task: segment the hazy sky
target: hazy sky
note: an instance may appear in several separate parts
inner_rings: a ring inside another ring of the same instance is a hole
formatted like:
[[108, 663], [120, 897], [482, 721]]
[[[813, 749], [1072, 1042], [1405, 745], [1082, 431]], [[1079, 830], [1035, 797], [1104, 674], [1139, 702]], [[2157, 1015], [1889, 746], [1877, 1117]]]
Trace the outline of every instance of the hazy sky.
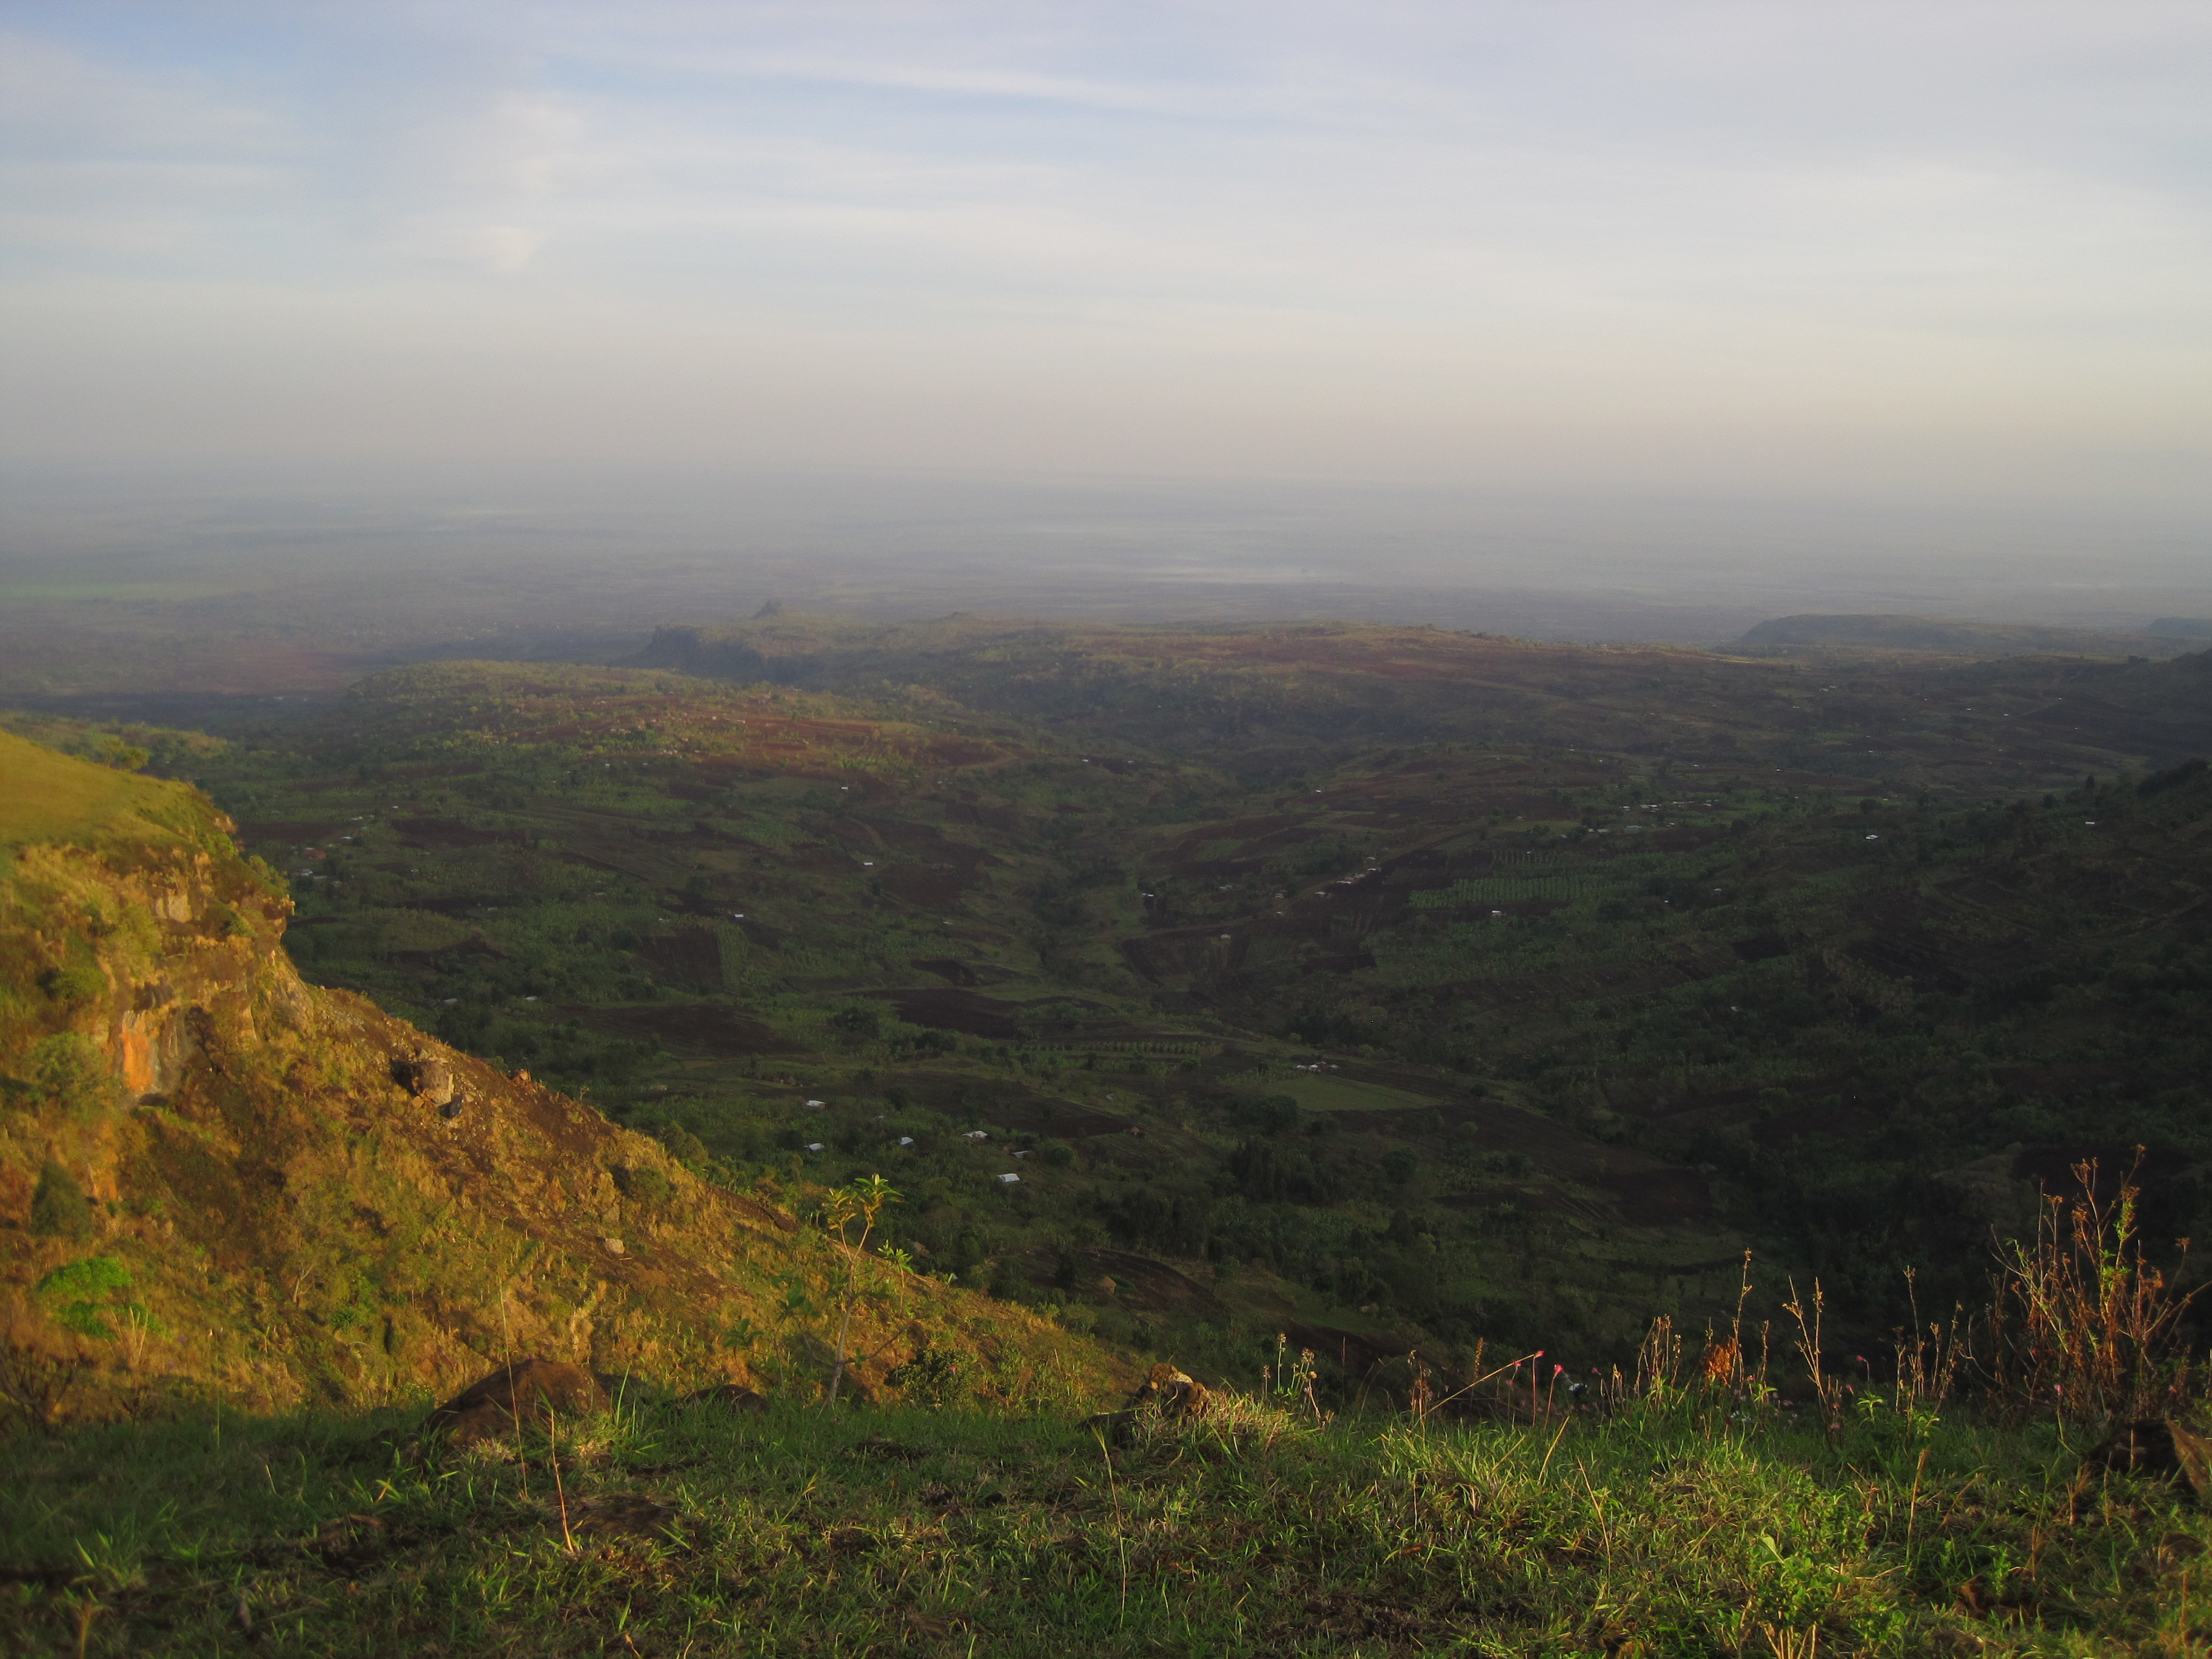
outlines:
[[2212, 8], [2201, 0], [1880, 0], [1134, 3], [1, 3], [0, 440], [15, 459], [143, 463], [425, 459], [1393, 481], [1454, 486], [1827, 493], [2199, 512], [2212, 497]]

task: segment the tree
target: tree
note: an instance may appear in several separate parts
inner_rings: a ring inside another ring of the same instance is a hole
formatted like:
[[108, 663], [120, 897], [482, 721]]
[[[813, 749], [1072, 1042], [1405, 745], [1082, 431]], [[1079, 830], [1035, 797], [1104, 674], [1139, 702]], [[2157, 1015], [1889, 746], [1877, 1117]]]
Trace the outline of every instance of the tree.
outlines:
[[[880, 1212], [887, 1205], [902, 1201], [901, 1197], [879, 1174], [872, 1174], [849, 1185], [830, 1192], [820, 1207], [817, 1218], [825, 1231], [833, 1233], [846, 1249], [844, 1278], [838, 1291], [840, 1318], [828, 1403], [835, 1407], [848, 1362], [848, 1338], [853, 1313], [860, 1295], [860, 1271], [870, 1235]], [[857, 1222], [860, 1231], [857, 1238], [851, 1237], [851, 1230]]]

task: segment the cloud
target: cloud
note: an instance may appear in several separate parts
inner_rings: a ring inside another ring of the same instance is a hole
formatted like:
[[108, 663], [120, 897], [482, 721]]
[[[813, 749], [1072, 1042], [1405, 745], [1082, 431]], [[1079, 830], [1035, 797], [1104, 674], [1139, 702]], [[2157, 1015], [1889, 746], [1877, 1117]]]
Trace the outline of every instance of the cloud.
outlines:
[[325, 443], [365, 451], [495, 444], [499, 431], [575, 454], [653, 447], [816, 463], [1290, 471], [1411, 478], [1686, 477], [1749, 489], [1783, 476], [1883, 488], [1942, 475], [1972, 490], [2063, 480], [2110, 492], [2139, 453], [2170, 493], [2212, 435], [2191, 388], [2212, 357], [2207, 165], [2212, 13], [2155, 0], [2112, 9], [2034, 3], [1783, 8], [1727, 0], [1553, 7], [1201, 0], [744, 4], [489, 0], [465, 8], [179, 3], [157, 31], [126, 6], [22, 9], [0, 65], [0, 105], [16, 104], [0, 177], [17, 432], [45, 449]]
[[471, 234], [466, 244], [470, 256], [495, 273], [505, 275], [520, 271], [532, 262], [544, 239], [537, 231], [509, 225], [487, 226]]

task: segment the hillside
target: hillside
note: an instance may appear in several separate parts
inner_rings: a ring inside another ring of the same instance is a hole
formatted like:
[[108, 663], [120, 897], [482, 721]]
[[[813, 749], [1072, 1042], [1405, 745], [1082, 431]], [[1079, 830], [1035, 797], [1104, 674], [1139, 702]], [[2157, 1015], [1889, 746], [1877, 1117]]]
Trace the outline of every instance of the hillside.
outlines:
[[[1742, 1253], [1826, 1281], [1844, 1330], [1880, 1333], [1897, 1319], [1907, 1264], [1939, 1295], [1978, 1294], [1990, 1224], [2012, 1224], [2075, 1157], [2155, 1152], [2146, 1200], [2161, 1233], [2200, 1231], [2210, 1158], [2194, 1106], [2203, 784], [2140, 793], [2147, 756], [2203, 742], [2201, 655], [2137, 665], [2027, 660], [1838, 675], [1689, 652], [1571, 650], [1408, 629], [1067, 630], [967, 618], [896, 629], [781, 615], [736, 629], [769, 658], [788, 643], [845, 692], [641, 669], [454, 663], [375, 676], [330, 710], [191, 762], [295, 895], [288, 948], [303, 965], [476, 1054], [579, 1091], [720, 1187], [783, 1202], [884, 1169], [909, 1194], [896, 1236], [933, 1270], [1127, 1347], [1239, 1376], [1285, 1331], [1326, 1356], [1324, 1386], [1344, 1390], [1415, 1346], [1449, 1373], [1484, 1340], [1620, 1358], [1657, 1310], [1695, 1321], [1733, 1308]], [[1362, 742], [1353, 691], [1402, 735]], [[1046, 716], [1012, 713], [1042, 678]]]
[[2185, 634], [2153, 623], [2139, 635], [2028, 624], [2006, 624], [1904, 615], [1803, 614], [1772, 619], [1751, 628], [1735, 642], [1738, 647], [1869, 647], [1978, 658], [2026, 654], [2075, 655], [2095, 658], [2165, 657], [2190, 648]]
[[[2097, 1443], [2111, 1416], [2191, 1407], [2202, 1342], [2155, 1277], [2169, 1236], [2209, 1222], [2203, 999], [2212, 978], [2212, 772], [2103, 743], [2187, 742], [2203, 664], [1992, 664], [1826, 678], [1687, 653], [1568, 653], [1365, 630], [1113, 647], [1120, 701], [1030, 720], [1011, 712], [1028, 677], [1080, 684], [1087, 659], [993, 628], [924, 680], [836, 667], [843, 691], [631, 669], [460, 662], [377, 676], [313, 719], [209, 740], [45, 724], [81, 753], [190, 769], [216, 797], [0, 738], [0, 1066], [6, 1406], [53, 1432], [0, 1442], [0, 1641], [30, 1652], [1013, 1652], [2164, 1655], [2200, 1647], [2204, 1519], [2185, 1421], [2162, 1466]], [[2126, 1166], [2142, 1142], [2146, 1265], [2112, 1242], [2039, 1253], [2005, 1306], [2067, 1282], [2157, 1330], [2082, 1350], [1991, 1319], [1989, 1254], [2081, 1156]], [[424, 1401], [526, 1349], [622, 1378], [620, 1406], [465, 1449], [416, 1445]], [[1139, 1355], [1178, 1359], [1223, 1389], [1196, 1413], [1083, 1423]], [[798, 1218], [877, 1171], [903, 1193], [862, 1257]], [[1411, 690], [1367, 690], [1402, 735], [1365, 744], [1337, 703], [1359, 660], [1397, 665]], [[689, 1409], [672, 1395], [727, 1378], [763, 1389], [764, 1413]], [[823, 1408], [848, 1290], [856, 1384]], [[1280, 745], [1262, 769], [1223, 764], [1247, 738]]]
[[2009, 660], [2002, 652], [1764, 651], [1756, 656], [1655, 646], [1583, 647], [1430, 628], [1328, 623], [1274, 625], [1109, 627], [965, 616], [893, 625], [781, 613], [729, 625], [661, 628], [639, 661], [689, 674], [850, 696], [898, 708], [915, 696], [1050, 732], [1060, 743], [1127, 745], [1143, 756], [1211, 766], [1259, 788], [1401, 744], [1613, 755], [1641, 765], [1814, 772], [1874, 793], [2043, 790], [2124, 764], [2164, 767], [2200, 750], [2212, 713], [2204, 652], [2160, 663], [2062, 657]]
[[[665, 1388], [732, 1380], [810, 1394], [827, 1375], [833, 1285], [845, 1279], [850, 1254], [776, 1205], [704, 1182], [653, 1139], [624, 1130], [574, 1099], [437, 1042], [359, 996], [304, 983], [282, 947], [292, 904], [276, 872], [234, 852], [226, 821], [195, 791], [74, 760], [0, 733], [0, 833], [11, 858], [0, 889], [0, 1224], [12, 1241], [0, 1259], [13, 1406], [82, 1364], [64, 1409], [93, 1416], [170, 1396], [213, 1396], [260, 1407], [381, 1402], [457, 1387], [510, 1354], [544, 1353]], [[928, 1342], [1002, 1395], [1090, 1397], [1115, 1380], [1113, 1361], [1038, 1320], [873, 1257], [862, 1265], [854, 1339], [866, 1390]]]

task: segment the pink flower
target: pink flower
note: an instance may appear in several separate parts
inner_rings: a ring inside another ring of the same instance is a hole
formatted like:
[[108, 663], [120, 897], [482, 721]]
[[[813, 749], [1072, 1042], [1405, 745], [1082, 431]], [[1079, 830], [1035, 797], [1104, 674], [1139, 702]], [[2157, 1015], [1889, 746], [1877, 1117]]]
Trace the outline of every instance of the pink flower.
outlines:
[[1562, 1373], [1565, 1370], [1563, 1364], [1555, 1364], [1553, 1375], [1556, 1376]]

